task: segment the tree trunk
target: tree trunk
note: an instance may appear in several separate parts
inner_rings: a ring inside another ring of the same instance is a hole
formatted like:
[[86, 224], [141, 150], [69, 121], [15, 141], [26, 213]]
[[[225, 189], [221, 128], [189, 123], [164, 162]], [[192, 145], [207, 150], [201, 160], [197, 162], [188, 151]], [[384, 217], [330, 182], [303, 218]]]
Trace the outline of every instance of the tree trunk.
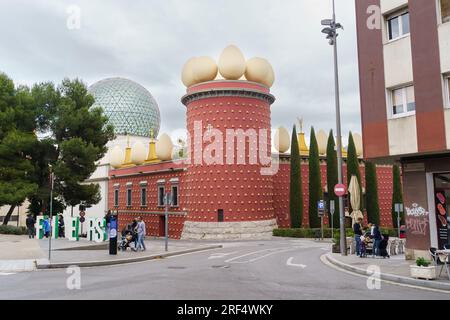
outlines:
[[4, 218], [3, 223], [3, 225], [7, 225], [11, 217], [13, 212], [16, 207], [16, 205], [11, 205], [11, 206], [6, 215]]

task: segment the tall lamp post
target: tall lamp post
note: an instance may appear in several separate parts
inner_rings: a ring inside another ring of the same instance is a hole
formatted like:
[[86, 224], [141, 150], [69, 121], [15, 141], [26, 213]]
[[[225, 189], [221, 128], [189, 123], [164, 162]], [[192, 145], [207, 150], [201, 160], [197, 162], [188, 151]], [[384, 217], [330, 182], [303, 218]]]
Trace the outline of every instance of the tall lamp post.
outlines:
[[54, 175], [51, 164], [50, 166], [49, 164], [50, 172], [50, 205], [49, 218], [50, 230], [49, 243], [49, 247], [48, 258], [50, 262], [51, 256], [51, 242], [53, 234], [53, 228], [52, 221], [53, 201], [53, 197], [54, 179]]
[[[344, 28], [341, 24], [336, 22], [335, 0], [332, 0], [333, 14], [332, 19], [326, 19], [321, 21], [321, 25], [326, 26], [321, 32], [327, 34], [326, 40], [327, 38], [329, 40], [329, 44], [333, 46], [334, 50], [334, 66], [335, 88], [336, 117], [337, 141], [337, 151], [338, 183], [343, 184], [342, 165], [342, 142], [341, 129], [340, 108], [339, 85], [338, 60], [337, 47], [337, 38], [338, 34], [336, 30]], [[347, 250], [345, 228], [345, 218], [343, 204], [343, 198], [341, 195], [339, 198], [340, 232], [340, 251], [342, 255], [347, 256]]]

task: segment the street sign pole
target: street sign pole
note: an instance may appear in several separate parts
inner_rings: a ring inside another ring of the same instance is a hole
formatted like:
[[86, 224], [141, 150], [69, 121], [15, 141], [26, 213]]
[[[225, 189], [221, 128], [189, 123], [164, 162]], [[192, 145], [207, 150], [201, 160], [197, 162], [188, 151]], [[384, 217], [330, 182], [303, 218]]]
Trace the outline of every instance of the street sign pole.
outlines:
[[403, 212], [403, 204], [399, 203], [396, 203], [395, 206], [395, 210], [397, 214], [397, 220], [398, 236], [400, 240], [401, 234], [400, 225], [401, 221], [400, 216], [401, 212]]
[[52, 171], [51, 172], [52, 168], [50, 166], [50, 177], [51, 181], [50, 182], [51, 186], [50, 193], [50, 210], [49, 214], [50, 218], [49, 219], [50, 228], [49, 245], [49, 249], [48, 256], [49, 262], [51, 259], [51, 242], [53, 234], [52, 218], [53, 202], [53, 195], [54, 179], [54, 175]]
[[331, 200], [330, 203], [331, 222], [332, 239], [334, 239], [334, 218], [335, 208], [335, 204], [334, 200]]

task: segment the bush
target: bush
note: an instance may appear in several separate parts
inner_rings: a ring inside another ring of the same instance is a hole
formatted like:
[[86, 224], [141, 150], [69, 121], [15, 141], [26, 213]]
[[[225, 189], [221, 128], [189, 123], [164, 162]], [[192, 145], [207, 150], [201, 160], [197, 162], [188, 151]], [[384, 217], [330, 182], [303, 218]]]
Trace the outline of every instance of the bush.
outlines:
[[420, 266], [426, 267], [430, 266], [431, 262], [432, 261], [429, 261], [422, 257], [419, 257], [416, 261], [416, 265], [420, 267], [422, 267]]
[[4, 225], [0, 225], [0, 234], [6, 234], [19, 235], [23, 235], [27, 234], [27, 229], [24, 227], [19, 227]]

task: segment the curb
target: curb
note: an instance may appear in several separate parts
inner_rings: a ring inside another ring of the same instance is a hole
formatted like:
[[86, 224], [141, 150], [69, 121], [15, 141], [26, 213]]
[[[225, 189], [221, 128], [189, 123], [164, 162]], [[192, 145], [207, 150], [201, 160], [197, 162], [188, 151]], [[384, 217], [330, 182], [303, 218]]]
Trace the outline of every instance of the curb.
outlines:
[[174, 256], [191, 253], [204, 251], [214, 249], [218, 249], [224, 247], [221, 245], [212, 245], [210, 246], [205, 246], [197, 248], [176, 251], [139, 257], [122, 259], [112, 260], [95, 261], [81, 262], [71, 262], [51, 263], [46, 259], [37, 260], [36, 263], [37, 269], [41, 270], [46, 269], [53, 269], [66, 268], [71, 266], [86, 267], [105, 266], [118, 265], [139, 262], [147, 261], [169, 257]]
[[[406, 285], [418, 286], [430, 289], [434, 289], [446, 291], [450, 292], [450, 284], [440, 282], [436, 282], [416, 279], [390, 274], [384, 273], [380, 273], [380, 279]], [[330, 254], [325, 254], [326, 260], [333, 265], [345, 270], [365, 276], [371, 276], [367, 272], [367, 270], [346, 264], [330, 256]]]

